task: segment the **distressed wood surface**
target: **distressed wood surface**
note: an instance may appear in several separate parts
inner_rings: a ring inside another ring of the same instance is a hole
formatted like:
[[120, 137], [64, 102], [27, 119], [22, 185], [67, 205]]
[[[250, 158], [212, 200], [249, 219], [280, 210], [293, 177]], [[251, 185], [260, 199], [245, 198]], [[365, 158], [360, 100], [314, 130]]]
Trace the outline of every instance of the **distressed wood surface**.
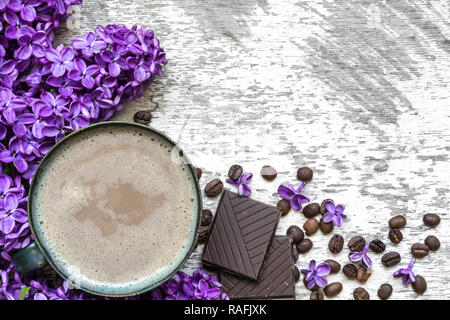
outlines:
[[[380, 264], [381, 255], [373, 254], [374, 268], [372, 276], [364, 286], [375, 300], [379, 285], [388, 281], [394, 288], [393, 299], [450, 299], [449, 197], [450, 185], [449, 153], [450, 149], [450, 3], [446, 0], [384, 0], [333, 0], [195, 0], [177, 1], [155, 0], [84, 0], [76, 15], [75, 25], [61, 29], [59, 40], [68, 44], [72, 38], [91, 30], [98, 24], [123, 23], [127, 25], [142, 24], [154, 30], [167, 54], [168, 62], [163, 74], [139, 101], [128, 104], [118, 118], [131, 120], [134, 112], [143, 109], [154, 109], [152, 126], [163, 131], [181, 144], [195, 165], [203, 169], [202, 186], [216, 176], [224, 180], [229, 167], [235, 163], [242, 164], [246, 171], [254, 173], [252, 197], [275, 205], [278, 199], [276, 192], [279, 183], [298, 183], [295, 174], [297, 167], [308, 165], [315, 170], [314, 180], [303, 189], [314, 202], [330, 197], [346, 205], [348, 217], [341, 229], [334, 229], [348, 241], [351, 236], [359, 234], [370, 240], [381, 237], [388, 249], [400, 252], [403, 260], [399, 266], [387, 269]], [[441, 238], [442, 249], [416, 262], [415, 271], [428, 279], [428, 291], [420, 297], [391, 276], [394, 270], [407, 265], [411, 257], [410, 246], [415, 242], [422, 242], [429, 233]], [[327, 245], [330, 237], [319, 232], [311, 237], [315, 246], [308, 254], [300, 256], [297, 266], [301, 269], [313, 258], [319, 261], [332, 258], [344, 265], [347, 261], [348, 249], [335, 256], [328, 252]], [[387, 237], [387, 219], [402, 213], [409, 219], [400, 245], [391, 245]], [[329, 276], [329, 281], [343, 281], [344, 291], [335, 299], [352, 299], [352, 291], [361, 284], [348, 280], [341, 274]], [[300, 213], [292, 212], [280, 221], [277, 233], [282, 235], [291, 224], [303, 225], [305, 218]], [[424, 226], [421, 219], [426, 212], [441, 212], [442, 223], [434, 230]], [[279, 172], [277, 179], [269, 183], [260, 178], [259, 171], [264, 164], [272, 164]], [[183, 269], [189, 273], [199, 266], [203, 246], [199, 246]], [[297, 299], [309, 299], [309, 293], [300, 281], [296, 286]], [[205, 199], [203, 207], [215, 210], [217, 199]]]

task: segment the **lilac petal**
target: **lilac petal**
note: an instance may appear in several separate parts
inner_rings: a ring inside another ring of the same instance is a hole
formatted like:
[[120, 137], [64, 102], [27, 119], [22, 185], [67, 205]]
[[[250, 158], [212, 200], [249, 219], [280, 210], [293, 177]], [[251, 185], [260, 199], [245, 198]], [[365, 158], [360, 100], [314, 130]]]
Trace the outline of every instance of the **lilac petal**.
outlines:
[[337, 213], [342, 214], [344, 212], [345, 208], [345, 206], [341, 204], [340, 204], [335, 207], [337, 208], [335, 208]]
[[416, 277], [412, 271], [411, 273], [410, 271], [409, 276], [411, 282], [415, 282], [416, 281]]
[[301, 209], [301, 204], [299, 204], [298, 200], [297, 202], [297, 198], [295, 195], [290, 201], [291, 208], [295, 211], [300, 211]]
[[321, 287], [325, 287], [327, 284], [327, 280], [326, 278], [322, 276], [316, 275], [315, 277], [315, 281], [318, 286]]
[[13, 161], [14, 165], [19, 172], [19, 173], [23, 173], [24, 172], [28, 169], [28, 165], [26, 161], [21, 157], [15, 157]]
[[404, 285], [408, 285], [410, 283], [410, 279], [409, 275], [403, 275], [402, 278], [402, 284]]
[[23, 223], [27, 222], [28, 218], [26, 211], [22, 209], [18, 209], [11, 213], [11, 217], [15, 220], [21, 223]]
[[238, 185], [239, 183], [240, 182], [230, 179], [226, 179], [226, 182], [231, 184], [235, 184]]
[[26, 46], [21, 46], [17, 51], [17, 58], [21, 60], [25, 60], [30, 58], [32, 54], [32, 50], [30, 46], [28, 45], [24, 45]]
[[332, 200], [328, 200], [326, 203], [326, 208], [328, 212], [336, 213], [335, 212], [336, 209], [334, 203]]
[[301, 269], [301, 273], [304, 273], [305, 275], [311, 272], [310, 271], [309, 269]]
[[245, 184], [247, 184], [251, 182], [253, 175], [254, 174], [250, 173], [248, 174], [243, 174], [240, 178], [240, 183]]
[[355, 263], [361, 261], [361, 260], [363, 257], [363, 253], [359, 252], [355, 253], [353, 253], [349, 254], [349, 259], [350, 261]]
[[81, 81], [84, 87], [88, 89], [92, 89], [95, 85], [95, 82], [93, 78], [91, 77], [83, 77]]
[[315, 279], [313, 278], [307, 282], [307, 285], [308, 289], [311, 289], [309, 290], [313, 289], [316, 284]]
[[323, 221], [324, 223], [328, 223], [334, 220], [335, 214], [331, 212], [328, 212], [323, 215]]
[[280, 185], [278, 189], [278, 195], [284, 199], [291, 200], [295, 195], [295, 190], [293, 186], [291, 185]]
[[109, 64], [109, 68], [108, 69], [111, 76], [115, 77], [119, 76], [120, 72], [121, 72], [121, 68], [120, 67], [117, 63], [113, 62]]
[[371, 261], [370, 257], [366, 256], [368, 255], [363, 255], [362, 259], [363, 263], [366, 267], [366, 269], [370, 269], [372, 265], [372, 261]]
[[36, 18], [36, 12], [34, 8], [31, 6], [27, 5], [25, 6], [24, 6], [20, 14], [21, 18], [26, 21], [29, 22], [33, 22]]
[[52, 74], [56, 77], [60, 77], [64, 75], [66, 70], [66, 69], [63, 65], [59, 63], [56, 63], [52, 65]]
[[0, 229], [3, 233], [8, 234], [14, 229], [15, 225], [15, 220], [10, 217], [6, 217], [2, 219], [0, 225]]
[[316, 275], [320, 276], [324, 276], [328, 275], [331, 271], [331, 270], [330, 266], [326, 263], [321, 263], [317, 266], [316, 271]]
[[396, 271], [393, 274], [393, 276], [397, 278], [398, 277], [400, 277], [406, 274], [409, 274], [409, 270], [405, 269], [400, 269]]
[[339, 226], [337, 227], [341, 227], [343, 223], [343, 220], [341, 215], [335, 215], [334, 221], [334, 225]]
[[241, 195], [247, 197], [251, 195], [251, 190], [249, 186], [245, 184], [241, 184], [240, 186], [242, 186], [242, 190], [243, 190]]
[[309, 264], [309, 270], [312, 272], [314, 272], [316, 268], [316, 262], [315, 260], [311, 260]]

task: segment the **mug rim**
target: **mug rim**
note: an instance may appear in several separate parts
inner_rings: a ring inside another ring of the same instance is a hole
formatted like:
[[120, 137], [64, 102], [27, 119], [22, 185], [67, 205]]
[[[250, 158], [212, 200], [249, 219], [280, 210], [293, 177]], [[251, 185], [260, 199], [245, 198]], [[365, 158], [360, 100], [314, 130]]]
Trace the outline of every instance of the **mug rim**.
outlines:
[[154, 128], [137, 123], [124, 121], [107, 121], [105, 122], [95, 123], [80, 129], [69, 134], [55, 144], [45, 155], [40, 162], [30, 183], [27, 205], [27, 212], [30, 229], [36, 243], [47, 261], [56, 272], [66, 281], [70, 281], [66, 275], [59, 269], [52, 259], [37, 235], [32, 217], [33, 205], [32, 206], [34, 190], [37, 188], [37, 178], [49, 160], [60, 147], [69, 140], [81, 134], [99, 127], [108, 126], [124, 126], [135, 127], [146, 130], [160, 137], [170, 144], [172, 148], [177, 148], [182, 154], [181, 156], [189, 170], [195, 189], [194, 195], [196, 199], [197, 205], [196, 219], [194, 236], [188, 250], [184, 256], [172, 271], [158, 281], [146, 285], [139, 289], [126, 292], [122, 292], [118, 293], [112, 292], [107, 293], [86, 288], [81, 285], [77, 288], [92, 294], [108, 297], [122, 297], [133, 296], [147, 292], [157, 287], [167, 281], [181, 269], [192, 254], [195, 249], [198, 239], [202, 213], [202, 195], [194, 167], [185, 153], [177, 143], [164, 133]]

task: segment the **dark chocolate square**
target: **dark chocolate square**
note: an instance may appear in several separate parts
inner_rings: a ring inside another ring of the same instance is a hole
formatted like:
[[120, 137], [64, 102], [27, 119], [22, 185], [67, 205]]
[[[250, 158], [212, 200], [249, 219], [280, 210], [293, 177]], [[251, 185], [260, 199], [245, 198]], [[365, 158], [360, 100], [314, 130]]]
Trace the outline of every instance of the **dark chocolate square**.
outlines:
[[238, 195], [229, 191], [224, 190], [220, 199], [218, 206], [203, 253], [203, 263], [208, 266], [219, 268], [221, 270], [253, 280], [258, 280], [263, 264], [266, 255], [281, 214], [281, 212], [278, 208], [244, 197]]
[[295, 283], [293, 271], [294, 262], [291, 253], [291, 239], [287, 236], [275, 236], [272, 241], [268, 254], [264, 262], [261, 274], [258, 281], [254, 281], [237, 277], [221, 271], [219, 274], [219, 278], [223, 285], [224, 291], [229, 295], [230, 299], [295, 299]]

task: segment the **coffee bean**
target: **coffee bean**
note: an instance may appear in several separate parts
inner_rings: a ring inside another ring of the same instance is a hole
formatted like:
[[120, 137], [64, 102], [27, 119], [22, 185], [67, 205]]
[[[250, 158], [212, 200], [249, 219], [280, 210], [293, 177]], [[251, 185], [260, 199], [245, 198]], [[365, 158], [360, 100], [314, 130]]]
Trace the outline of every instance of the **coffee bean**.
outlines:
[[310, 218], [314, 217], [320, 213], [320, 205], [317, 203], [311, 203], [304, 207], [304, 208], [302, 212], [303, 214], [306, 218]]
[[431, 227], [435, 227], [440, 223], [440, 219], [439, 215], [430, 213], [423, 215], [423, 221], [426, 226]]
[[294, 278], [295, 282], [298, 282], [300, 278], [300, 273], [299, 269], [295, 266], [293, 266], [293, 270]]
[[320, 288], [316, 283], [313, 288], [309, 289], [311, 288], [308, 288], [308, 282], [306, 281], [306, 277], [303, 278], [303, 283], [306, 289], [307, 288], [308, 290], [315, 291], [320, 289]]
[[324, 300], [324, 295], [321, 290], [315, 290], [311, 292], [310, 296], [310, 300]]
[[202, 216], [201, 225], [204, 226], [209, 226], [211, 223], [213, 216], [211, 211], [207, 209], [204, 209], [202, 212]]
[[437, 251], [440, 247], [440, 242], [438, 238], [432, 235], [430, 235], [425, 239], [425, 243], [429, 248], [432, 251]]
[[292, 225], [287, 230], [286, 234], [291, 237], [294, 244], [297, 244], [304, 239], [304, 233], [298, 226]]
[[357, 267], [353, 264], [346, 264], [343, 268], [343, 272], [346, 277], [350, 279], [356, 279], [358, 271]]
[[326, 203], [329, 201], [333, 201], [330, 199], [326, 199], [324, 200], [323, 200], [320, 206], [320, 214], [324, 215], [327, 211], [326, 207]]
[[205, 243], [208, 238], [208, 237], [210, 226], [201, 226], [199, 230], [198, 244], [199, 243]]
[[328, 297], [333, 297], [339, 294], [342, 290], [342, 284], [339, 282], [335, 282], [331, 283], [324, 288], [324, 294]]
[[370, 278], [371, 274], [371, 272], [364, 267], [363, 266], [359, 266], [358, 268], [357, 275], [357, 280], [362, 283], [364, 283]]
[[329, 251], [335, 254], [339, 253], [343, 248], [344, 240], [342, 236], [340, 235], [334, 235], [330, 240], [328, 245]]
[[372, 241], [371, 241], [369, 246], [372, 251], [376, 253], [380, 253], [384, 252], [384, 251], [386, 247], [383, 241], [379, 240], [380, 239], [376, 239]]
[[243, 172], [243, 170], [242, 166], [238, 165], [235, 165], [231, 166], [228, 172], [228, 178], [235, 181], [239, 179]]
[[277, 175], [277, 172], [272, 166], [266, 165], [267, 166], [263, 166], [261, 170], [261, 174], [264, 179], [271, 181], [275, 179]]
[[309, 251], [313, 246], [313, 244], [311, 240], [306, 238], [306, 239], [301, 240], [297, 245], [296, 247], [299, 253], [305, 253]]
[[219, 179], [216, 178], [209, 182], [205, 187], [205, 192], [208, 197], [215, 197], [219, 195], [222, 192], [223, 188], [223, 182]]
[[152, 118], [152, 114], [148, 111], [139, 111], [135, 113], [133, 118], [135, 122], [141, 124], [146, 125], [150, 123]]
[[419, 259], [424, 257], [428, 255], [429, 251], [429, 247], [425, 244], [420, 243], [416, 243], [411, 246], [411, 252], [414, 257]]
[[351, 238], [348, 243], [348, 248], [353, 252], [359, 252], [363, 250], [366, 242], [364, 238], [361, 236], [355, 236]]
[[341, 266], [338, 262], [334, 260], [328, 259], [329, 260], [325, 260], [325, 264], [326, 262], [329, 266], [331, 270], [330, 271], [331, 274], [338, 273], [340, 271], [341, 267]]
[[290, 201], [285, 199], [280, 199], [277, 204], [277, 208], [278, 208], [282, 211], [282, 215], [284, 216], [289, 213], [290, 209], [291, 211]]
[[422, 276], [418, 275], [416, 275], [416, 281], [412, 283], [413, 290], [418, 294], [423, 294], [427, 289], [427, 285], [426, 281]]
[[391, 229], [389, 232], [389, 239], [390, 239], [392, 243], [396, 244], [400, 243], [403, 239], [403, 235], [401, 231], [398, 229]]
[[295, 245], [293, 245], [292, 248], [292, 256], [295, 264], [298, 261], [299, 257], [299, 253]]
[[308, 167], [301, 167], [303, 168], [299, 168], [297, 172], [297, 176], [298, 180], [305, 182], [309, 181], [312, 179], [313, 175], [313, 170]]
[[309, 236], [317, 232], [319, 228], [319, 223], [315, 218], [311, 218], [307, 220], [306, 221], [303, 226], [303, 227], [307, 235]]
[[370, 300], [370, 296], [368, 292], [363, 288], [361, 287], [357, 287], [353, 292], [353, 296], [355, 300]]
[[200, 179], [202, 175], [202, 169], [198, 168], [195, 168], [195, 173], [198, 180], [200, 180]]
[[381, 259], [382, 263], [385, 267], [389, 267], [393, 266], [397, 264], [401, 261], [401, 257], [399, 253], [395, 252], [389, 252], [385, 254], [384, 254]]
[[323, 218], [321, 218], [319, 223], [319, 227], [322, 232], [322, 233], [327, 234], [331, 233], [333, 231], [334, 227], [333, 221], [328, 223], [323, 222]]
[[389, 224], [390, 228], [401, 228], [405, 226], [406, 224], [406, 219], [405, 217], [401, 215], [396, 215], [398, 216], [395, 216], [389, 220]]
[[386, 283], [381, 285], [377, 292], [379, 298], [383, 300], [387, 300], [391, 295], [393, 291], [393, 289], [391, 285]]

